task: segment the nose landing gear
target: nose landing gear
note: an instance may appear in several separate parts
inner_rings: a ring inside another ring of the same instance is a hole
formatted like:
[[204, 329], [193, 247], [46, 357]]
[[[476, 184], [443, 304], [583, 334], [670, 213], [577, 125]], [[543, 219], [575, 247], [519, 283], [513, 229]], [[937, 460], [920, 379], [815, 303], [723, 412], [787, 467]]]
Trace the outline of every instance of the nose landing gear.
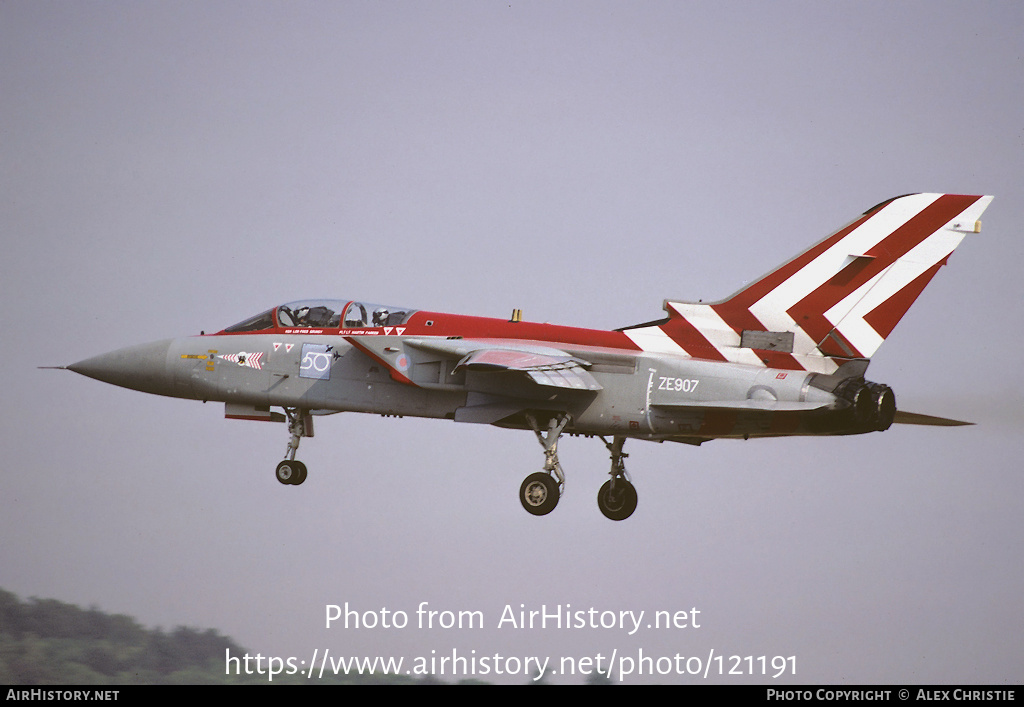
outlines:
[[312, 418], [307, 411], [291, 408], [284, 408], [288, 421], [288, 428], [290, 437], [286, 451], [286, 458], [276, 466], [276, 477], [279, 482], [286, 485], [301, 485], [307, 477], [307, 468], [303, 462], [294, 459], [302, 437], [313, 437], [313, 429]]

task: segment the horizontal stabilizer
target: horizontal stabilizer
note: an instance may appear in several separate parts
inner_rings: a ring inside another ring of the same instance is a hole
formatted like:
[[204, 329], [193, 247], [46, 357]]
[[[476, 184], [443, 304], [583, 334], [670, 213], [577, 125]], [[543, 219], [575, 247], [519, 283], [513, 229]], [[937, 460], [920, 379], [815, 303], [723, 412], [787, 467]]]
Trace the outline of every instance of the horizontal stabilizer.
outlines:
[[894, 419], [894, 423], [914, 425], [935, 426], [966, 426], [973, 425], [976, 423], [955, 420], [946, 418], [902, 411], [896, 411]]

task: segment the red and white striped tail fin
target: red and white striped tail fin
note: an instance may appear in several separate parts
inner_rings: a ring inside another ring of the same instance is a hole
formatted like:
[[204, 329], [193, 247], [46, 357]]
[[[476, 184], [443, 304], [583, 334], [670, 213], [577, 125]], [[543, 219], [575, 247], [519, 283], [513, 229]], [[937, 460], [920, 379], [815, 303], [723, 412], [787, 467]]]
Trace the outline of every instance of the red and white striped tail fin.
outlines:
[[892, 199], [869, 210], [863, 216], [725, 300], [711, 305], [666, 301], [667, 322], [624, 330], [641, 349], [687, 354], [693, 357], [832, 374], [845, 360], [870, 358], [967, 233], [980, 232], [980, 216], [993, 197], [938, 194], [913, 194]]

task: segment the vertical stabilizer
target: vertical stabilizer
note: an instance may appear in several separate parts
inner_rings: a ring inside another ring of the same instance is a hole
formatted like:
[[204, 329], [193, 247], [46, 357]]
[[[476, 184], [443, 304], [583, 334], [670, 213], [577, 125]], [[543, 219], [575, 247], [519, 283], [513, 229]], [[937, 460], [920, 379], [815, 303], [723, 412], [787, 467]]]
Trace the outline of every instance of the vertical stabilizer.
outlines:
[[706, 359], [738, 362], [778, 368], [831, 373], [849, 359], [870, 359], [966, 234], [980, 232], [980, 217], [993, 197], [940, 194], [912, 194], [891, 199], [867, 211], [860, 218], [721, 302], [706, 304], [666, 301], [667, 322], [624, 330], [644, 350], [670, 351]]

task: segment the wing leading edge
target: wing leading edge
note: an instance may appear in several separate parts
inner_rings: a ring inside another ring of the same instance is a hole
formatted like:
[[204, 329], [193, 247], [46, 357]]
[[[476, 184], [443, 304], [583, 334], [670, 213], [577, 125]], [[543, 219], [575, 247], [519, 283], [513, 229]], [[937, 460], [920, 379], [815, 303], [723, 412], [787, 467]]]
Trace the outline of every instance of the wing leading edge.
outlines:
[[451, 360], [457, 360], [452, 373], [465, 372], [467, 395], [465, 405], [455, 411], [455, 421], [492, 424], [537, 408], [556, 408], [571, 407], [583, 393], [595, 394], [603, 388], [588, 370], [589, 362], [552, 347], [506, 342], [498, 343], [491, 341], [406, 339], [405, 343], [414, 349]]

